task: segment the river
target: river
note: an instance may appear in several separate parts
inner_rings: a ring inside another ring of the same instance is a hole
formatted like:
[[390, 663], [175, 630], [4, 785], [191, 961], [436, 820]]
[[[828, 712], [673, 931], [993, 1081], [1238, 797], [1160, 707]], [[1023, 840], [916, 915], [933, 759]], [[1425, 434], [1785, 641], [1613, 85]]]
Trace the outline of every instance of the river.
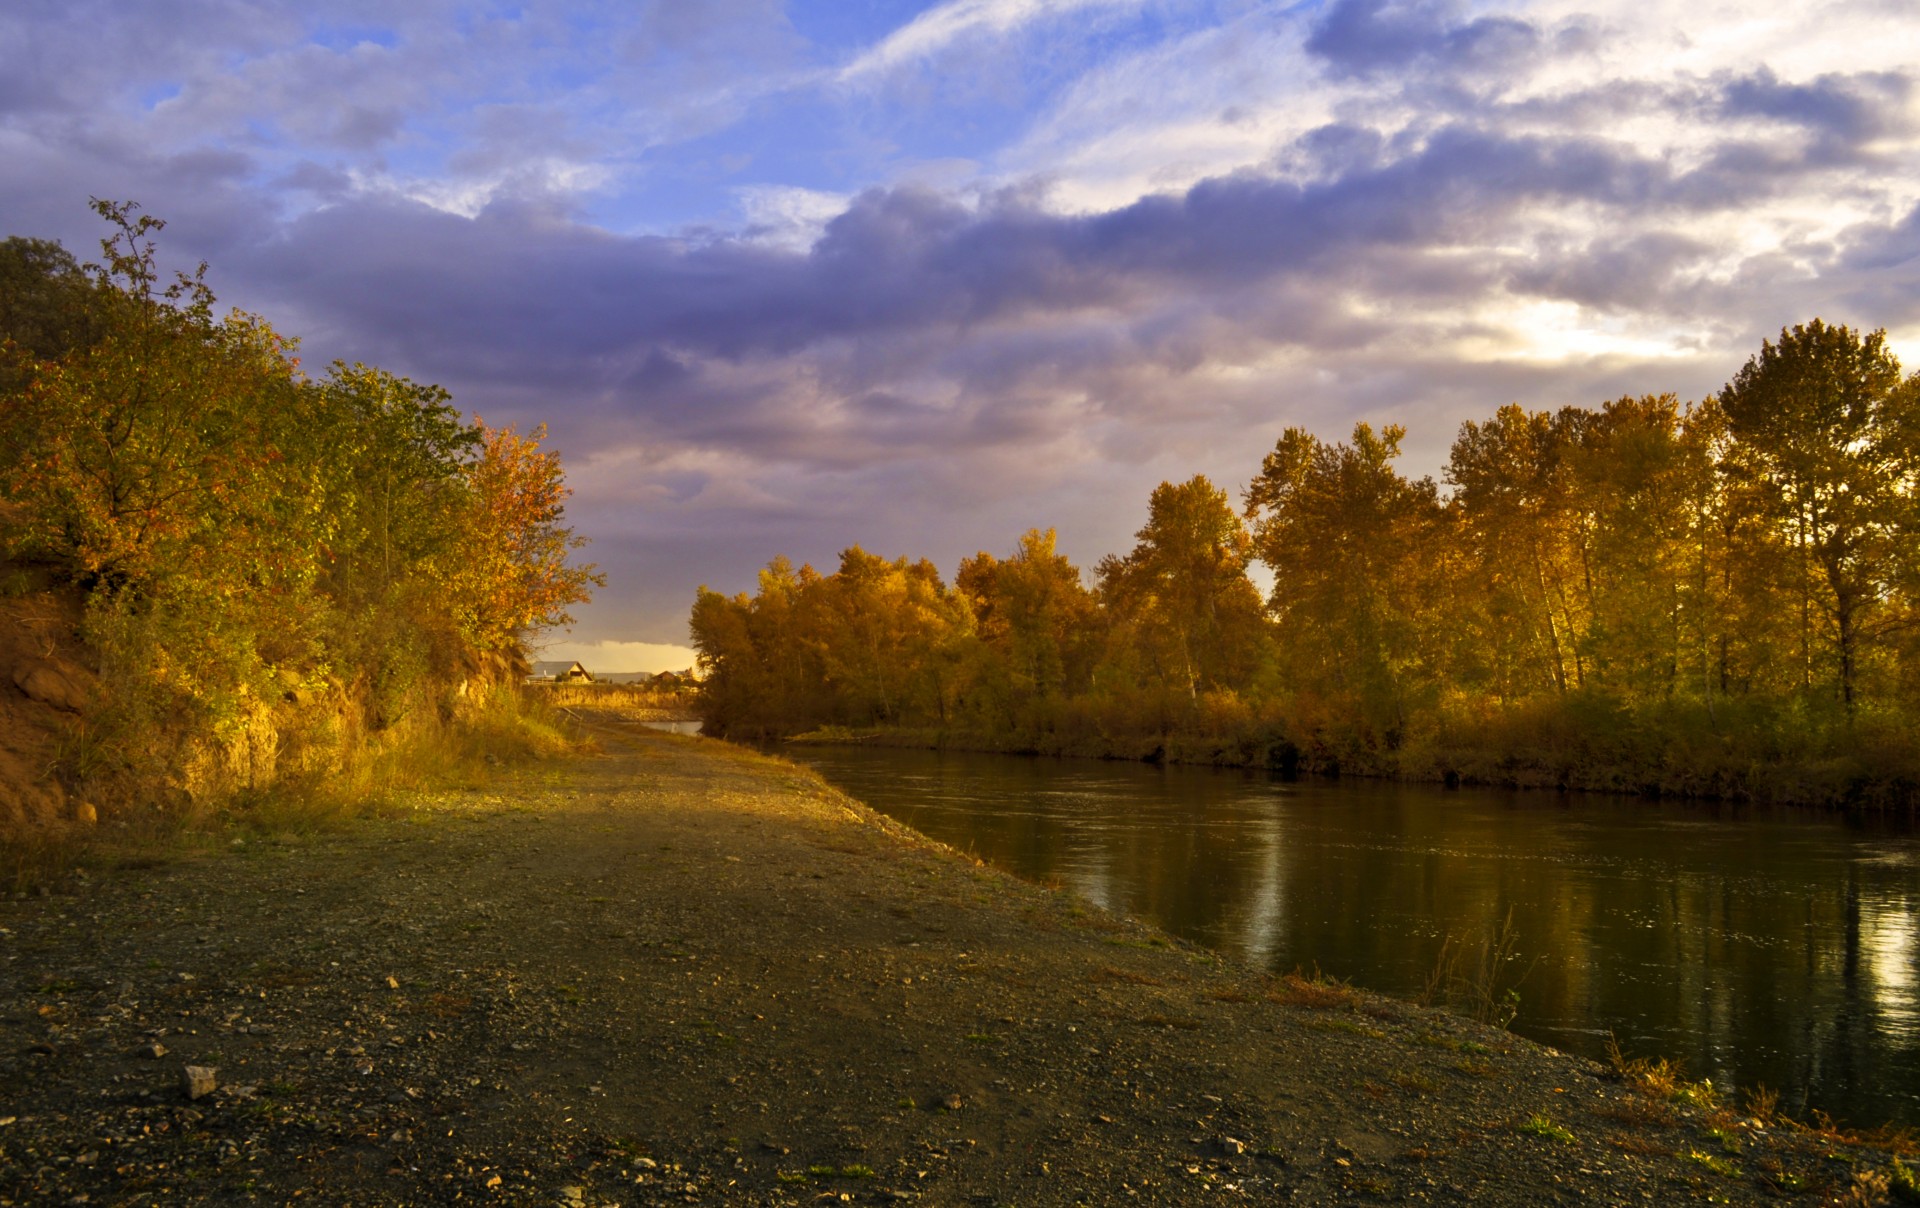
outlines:
[[1520, 981], [1517, 1033], [1604, 1061], [1609, 1032], [1628, 1054], [1682, 1058], [1688, 1077], [1780, 1090], [1782, 1108], [1803, 1119], [1817, 1109], [1851, 1125], [1920, 1124], [1920, 837], [1910, 828], [1805, 812], [1534, 792], [1467, 790], [1358, 781], [1285, 781], [1261, 772], [911, 750], [790, 746], [781, 752], [816, 768], [834, 785], [927, 834], [1026, 878], [1059, 883], [1104, 908], [1149, 920], [1175, 934], [1278, 972], [1317, 969], [1378, 991], [1414, 998], [1424, 990], [1446, 941], [1478, 953], [1511, 916], [1516, 957], [1503, 972]]

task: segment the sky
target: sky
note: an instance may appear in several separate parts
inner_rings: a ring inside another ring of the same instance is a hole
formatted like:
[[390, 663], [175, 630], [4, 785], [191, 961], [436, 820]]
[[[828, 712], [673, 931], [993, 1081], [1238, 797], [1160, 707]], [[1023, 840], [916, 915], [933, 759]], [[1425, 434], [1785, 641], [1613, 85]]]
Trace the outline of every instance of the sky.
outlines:
[[491, 424], [546, 425], [575, 491], [567, 514], [609, 581], [545, 653], [609, 671], [687, 666], [687, 613], [698, 586], [741, 592], [776, 554], [830, 569], [846, 546], [934, 560], [946, 574], [975, 550], [1009, 554], [1023, 530], [1050, 527], [1080, 566], [1129, 548], [1154, 485], [1203, 473], [1237, 496], [1287, 426], [1342, 440], [1357, 422], [1406, 426], [1404, 471], [1440, 476], [1458, 425], [1511, 402], [1539, 410], [1646, 393], [1711, 394], [1772, 334], [1813, 317], [1887, 333], [1911, 369], [1920, 365], [1920, 15], [1908, 0], [1775, 4], [1746, 0], [1315, 0], [673, 0], [584, 3], [328, 0], [12, 0], [0, 9], [0, 233], [56, 238], [86, 259], [103, 233], [88, 197], [132, 200], [167, 221], [162, 256], [206, 262], [221, 302], [266, 315], [315, 368], [340, 357], [442, 385]]

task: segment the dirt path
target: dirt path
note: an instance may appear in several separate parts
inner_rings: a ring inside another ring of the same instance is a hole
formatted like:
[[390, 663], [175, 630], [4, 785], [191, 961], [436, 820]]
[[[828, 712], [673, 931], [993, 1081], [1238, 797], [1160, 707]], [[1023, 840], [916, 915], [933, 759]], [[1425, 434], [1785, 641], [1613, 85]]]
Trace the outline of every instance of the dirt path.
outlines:
[[[254, 840], [218, 856], [129, 873], [47, 900], [0, 903], [0, 1204], [264, 1203], [759, 1204], [898, 1201], [969, 1204], [1412, 1201], [1465, 1204], [1773, 1202], [1788, 1188], [1797, 1202], [1875, 1202], [1885, 1171], [1880, 1156], [1803, 1137], [1777, 1141], [1696, 1109], [1649, 1100], [1586, 1063], [1433, 1011], [1259, 976], [1055, 893], [982, 868], [871, 813], [793, 766], [697, 739], [608, 731], [606, 756], [510, 774], [490, 791], [426, 795], [411, 814], [308, 840]], [[181, 1082], [185, 1065], [218, 1067], [218, 1089], [190, 1101]]]

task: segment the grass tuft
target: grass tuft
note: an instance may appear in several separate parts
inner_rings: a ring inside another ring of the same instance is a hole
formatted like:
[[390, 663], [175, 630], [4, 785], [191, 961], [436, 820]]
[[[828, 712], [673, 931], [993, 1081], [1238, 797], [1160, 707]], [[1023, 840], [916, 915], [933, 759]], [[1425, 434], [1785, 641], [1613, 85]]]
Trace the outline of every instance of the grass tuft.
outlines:
[[1518, 1126], [1516, 1130], [1524, 1134], [1536, 1136], [1562, 1143], [1572, 1144], [1576, 1138], [1571, 1131], [1553, 1121], [1545, 1113], [1537, 1113]]

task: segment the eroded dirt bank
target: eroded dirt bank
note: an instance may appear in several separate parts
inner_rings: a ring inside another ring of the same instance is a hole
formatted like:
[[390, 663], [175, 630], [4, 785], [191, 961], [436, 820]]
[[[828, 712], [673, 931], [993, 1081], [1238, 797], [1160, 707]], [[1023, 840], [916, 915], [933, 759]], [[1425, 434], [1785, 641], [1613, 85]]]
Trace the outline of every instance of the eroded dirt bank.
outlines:
[[[1264, 977], [965, 860], [880, 818], [792, 766], [707, 741], [608, 728], [605, 755], [507, 776], [491, 790], [421, 796], [413, 813], [309, 840], [252, 840], [219, 856], [121, 874], [50, 899], [0, 903], [0, 1203], [782, 1204], [911, 1200], [931, 1204], [1191, 1203], [1212, 1200], [1477, 1203], [1879, 1202], [1888, 1168], [1882, 1155], [1647, 1098], [1592, 1065], [1433, 1011]], [[217, 1066], [217, 1090], [189, 1100], [184, 1066]]]

